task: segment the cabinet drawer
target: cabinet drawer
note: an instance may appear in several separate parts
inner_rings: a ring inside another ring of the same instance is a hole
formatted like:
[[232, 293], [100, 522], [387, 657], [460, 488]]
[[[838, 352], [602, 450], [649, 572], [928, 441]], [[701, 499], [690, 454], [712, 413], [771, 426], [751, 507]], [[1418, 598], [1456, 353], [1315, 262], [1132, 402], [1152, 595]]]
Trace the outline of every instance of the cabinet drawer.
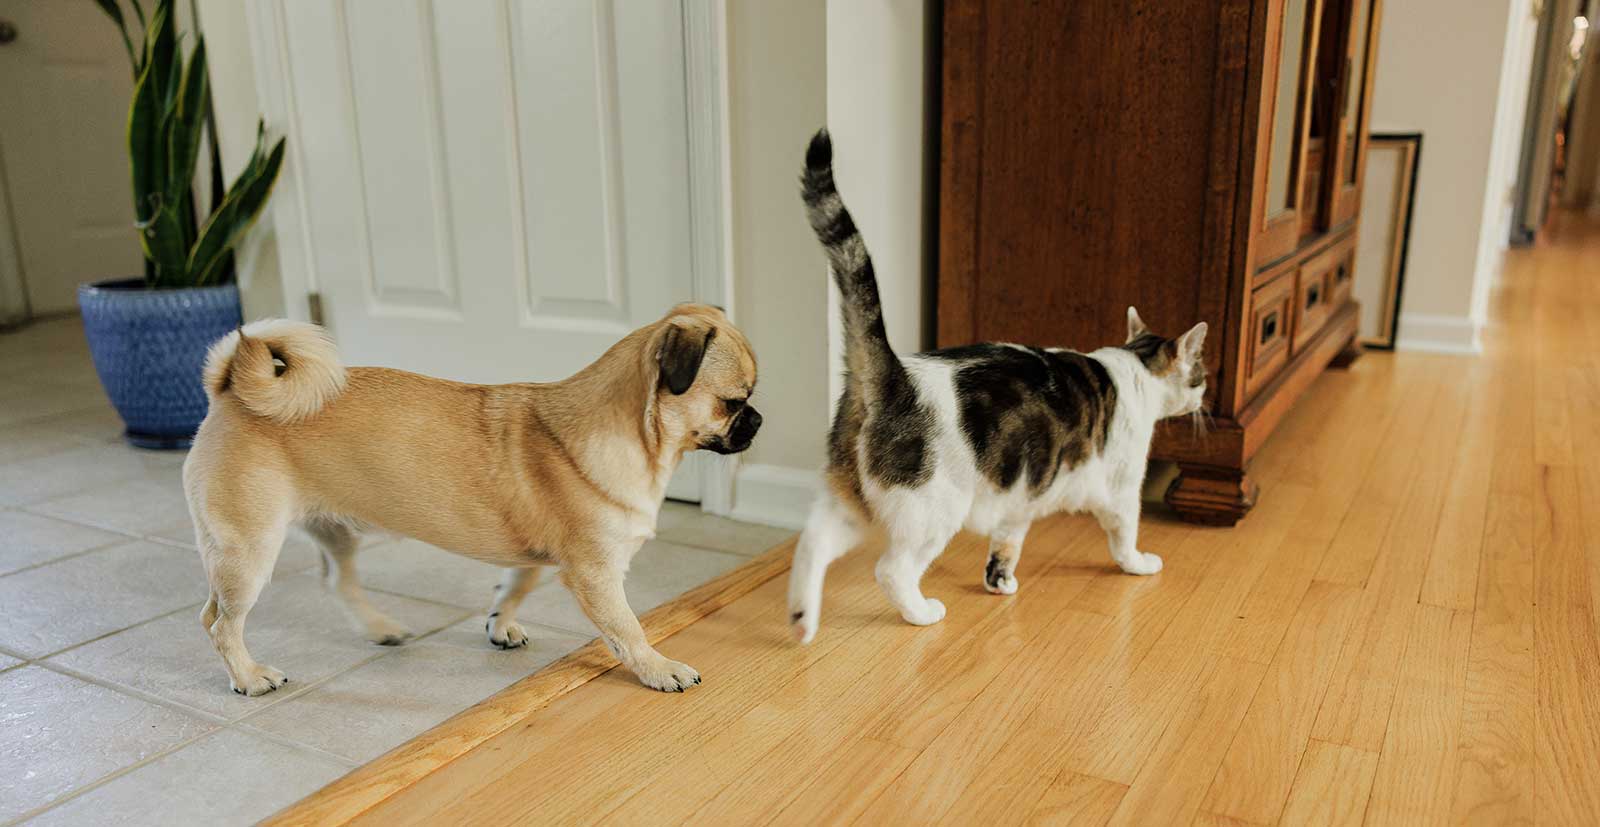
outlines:
[[1343, 249], [1342, 254], [1336, 261], [1327, 278], [1328, 284], [1328, 305], [1330, 312], [1337, 309], [1350, 299], [1353, 286], [1355, 250], [1354, 245], [1348, 245]]
[[1255, 290], [1252, 295], [1246, 344], [1245, 386], [1247, 394], [1252, 394], [1288, 362], [1296, 295], [1296, 273], [1290, 272]]
[[1299, 270], [1298, 276], [1292, 351], [1298, 353], [1322, 328], [1336, 306], [1347, 299], [1350, 285], [1351, 259], [1354, 250], [1353, 239], [1335, 245], [1306, 261]]

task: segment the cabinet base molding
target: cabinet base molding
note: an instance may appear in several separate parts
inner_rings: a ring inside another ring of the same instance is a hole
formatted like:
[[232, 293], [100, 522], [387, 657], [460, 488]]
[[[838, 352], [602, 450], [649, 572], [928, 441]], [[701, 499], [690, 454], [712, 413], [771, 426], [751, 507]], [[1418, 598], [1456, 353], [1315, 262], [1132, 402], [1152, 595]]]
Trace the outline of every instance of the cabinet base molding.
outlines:
[[1232, 527], [1254, 506], [1259, 490], [1258, 485], [1243, 470], [1179, 463], [1180, 475], [1169, 485], [1164, 500], [1185, 521], [1199, 524]]

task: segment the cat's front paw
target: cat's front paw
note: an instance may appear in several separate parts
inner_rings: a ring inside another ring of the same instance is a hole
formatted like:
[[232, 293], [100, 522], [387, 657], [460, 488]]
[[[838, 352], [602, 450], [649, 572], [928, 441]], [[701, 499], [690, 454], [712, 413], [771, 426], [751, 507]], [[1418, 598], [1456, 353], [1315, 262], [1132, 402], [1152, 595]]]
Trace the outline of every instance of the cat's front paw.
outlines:
[[921, 605], [902, 609], [901, 613], [904, 620], [912, 625], [923, 626], [931, 625], [940, 622], [945, 617], [946, 608], [942, 602], [936, 599], [928, 598]]
[[1163, 567], [1162, 557], [1154, 554], [1136, 551], [1131, 558], [1117, 561], [1121, 569], [1126, 573], [1134, 575], [1152, 575], [1161, 571]]

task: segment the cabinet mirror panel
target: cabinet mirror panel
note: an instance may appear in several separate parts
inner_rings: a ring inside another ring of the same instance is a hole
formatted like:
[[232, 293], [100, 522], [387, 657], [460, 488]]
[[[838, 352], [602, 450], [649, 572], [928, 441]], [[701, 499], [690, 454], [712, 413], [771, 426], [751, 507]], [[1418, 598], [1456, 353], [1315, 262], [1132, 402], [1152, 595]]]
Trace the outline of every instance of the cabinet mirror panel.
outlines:
[[1356, 160], [1360, 142], [1358, 138], [1366, 83], [1365, 71], [1368, 59], [1370, 11], [1373, 0], [1353, 0], [1352, 21], [1349, 31], [1352, 42], [1349, 76], [1345, 86], [1344, 115], [1345, 138], [1343, 142], [1344, 154], [1341, 165], [1345, 184], [1352, 185], [1356, 183], [1358, 168]]
[[1266, 215], [1270, 217], [1297, 207], [1294, 181], [1298, 153], [1300, 100], [1303, 61], [1307, 36], [1307, 8], [1311, 0], [1285, 0], [1283, 14], [1276, 86], [1274, 93], [1272, 130], [1268, 173]]

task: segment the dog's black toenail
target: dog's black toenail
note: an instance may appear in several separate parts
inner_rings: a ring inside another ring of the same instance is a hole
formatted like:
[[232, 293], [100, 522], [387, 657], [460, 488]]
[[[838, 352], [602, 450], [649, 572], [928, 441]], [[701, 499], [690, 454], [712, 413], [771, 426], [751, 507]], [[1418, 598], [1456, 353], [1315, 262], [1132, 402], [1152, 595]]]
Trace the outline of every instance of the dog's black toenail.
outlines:
[[489, 614], [488, 617], [492, 619], [499, 616], [500, 612], [496, 611]]
[[804, 610], [795, 612], [791, 616], [791, 622], [798, 622], [802, 619], [804, 615]]

